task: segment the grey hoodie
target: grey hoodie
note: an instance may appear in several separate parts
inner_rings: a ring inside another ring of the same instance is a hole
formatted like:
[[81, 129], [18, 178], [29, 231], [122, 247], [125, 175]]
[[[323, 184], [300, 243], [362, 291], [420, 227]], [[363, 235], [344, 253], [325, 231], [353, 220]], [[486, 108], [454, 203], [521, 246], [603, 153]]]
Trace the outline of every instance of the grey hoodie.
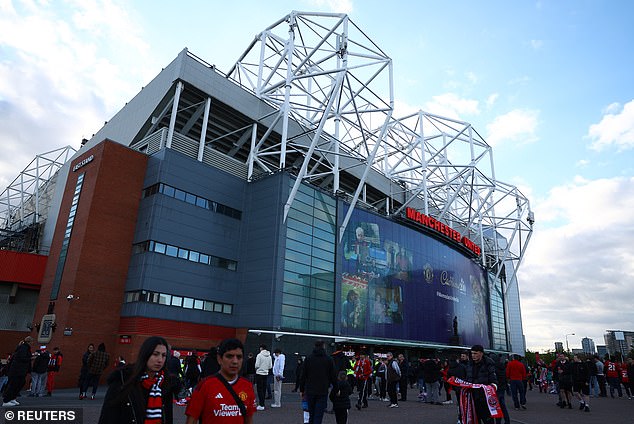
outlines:
[[272, 360], [270, 352], [267, 350], [261, 350], [259, 354], [256, 357], [255, 367], [256, 369], [256, 374], [261, 375], [268, 375], [269, 371], [272, 367]]

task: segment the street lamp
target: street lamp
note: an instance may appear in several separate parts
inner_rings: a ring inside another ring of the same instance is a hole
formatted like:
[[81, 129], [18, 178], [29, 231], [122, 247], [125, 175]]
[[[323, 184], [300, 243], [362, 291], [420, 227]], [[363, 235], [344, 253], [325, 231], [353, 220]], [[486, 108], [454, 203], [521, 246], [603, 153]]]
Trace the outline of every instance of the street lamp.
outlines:
[[571, 335], [575, 335], [575, 333], [569, 333], [565, 335], [566, 345], [566, 349], [569, 354], [570, 352], [568, 342], [568, 336]]

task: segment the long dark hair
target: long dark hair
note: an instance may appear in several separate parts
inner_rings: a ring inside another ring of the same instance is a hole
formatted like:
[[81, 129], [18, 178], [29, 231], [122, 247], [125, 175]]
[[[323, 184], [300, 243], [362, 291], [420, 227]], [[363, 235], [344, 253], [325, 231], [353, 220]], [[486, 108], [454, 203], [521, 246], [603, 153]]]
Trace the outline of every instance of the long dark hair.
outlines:
[[[122, 388], [122, 392], [127, 392], [133, 385], [137, 383], [146, 372], [147, 362], [154, 352], [156, 347], [159, 345], [165, 346], [167, 352], [169, 355], [169, 346], [166, 340], [162, 337], [156, 336], [152, 336], [144, 341], [140, 348], [135, 362], [132, 366], [132, 373], [125, 382]], [[163, 366], [162, 370], [166, 369], [167, 359]]]

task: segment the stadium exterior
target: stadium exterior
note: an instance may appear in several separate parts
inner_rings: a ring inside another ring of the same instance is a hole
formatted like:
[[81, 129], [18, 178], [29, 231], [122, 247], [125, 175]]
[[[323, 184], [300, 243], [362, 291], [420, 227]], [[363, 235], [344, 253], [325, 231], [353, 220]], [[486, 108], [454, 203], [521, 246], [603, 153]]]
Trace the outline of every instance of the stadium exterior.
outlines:
[[[0, 196], [2, 246], [6, 251], [35, 230], [37, 242], [28, 244], [33, 253], [48, 253], [38, 297], [28, 296], [37, 285], [7, 280], [0, 287], [13, 296], [0, 325], [12, 335], [29, 327], [40, 343], [61, 346], [69, 371], [60, 375], [61, 384], [73, 385], [86, 344], [105, 342], [110, 353], [130, 357], [148, 335], [164, 335], [176, 349], [201, 352], [225, 337], [241, 337], [252, 352], [260, 342], [292, 353], [307, 353], [316, 337], [346, 349], [402, 350], [415, 357], [424, 350], [453, 349], [480, 343], [490, 350], [524, 353], [517, 272], [532, 232], [533, 217], [528, 201], [517, 188], [496, 180], [491, 148], [470, 124], [420, 111], [405, 117], [393, 117], [392, 60], [345, 15], [293, 12], [260, 33], [226, 75], [185, 49], [75, 153], [71, 147], [48, 153], [56, 157], [28, 168]], [[32, 310], [15, 321], [17, 312]], [[16, 341], [0, 335], [5, 345]]]

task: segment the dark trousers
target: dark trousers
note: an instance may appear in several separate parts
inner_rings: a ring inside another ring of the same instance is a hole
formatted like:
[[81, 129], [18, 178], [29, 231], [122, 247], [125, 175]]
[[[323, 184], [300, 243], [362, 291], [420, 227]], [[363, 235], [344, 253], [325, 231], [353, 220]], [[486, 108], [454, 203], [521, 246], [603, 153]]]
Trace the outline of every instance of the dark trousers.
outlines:
[[267, 381], [268, 375], [264, 375], [256, 374], [255, 378], [256, 382], [257, 389], [258, 401], [259, 406], [260, 406], [264, 407], [265, 403], [266, 393]]
[[406, 376], [400, 379], [399, 384], [399, 392], [401, 396], [400, 399], [401, 401], [405, 401], [407, 400], [407, 396], [408, 380]]
[[266, 396], [267, 398], [271, 398], [272, 396], [272, 392], [271, 387], [273, 383], [273, 376], [270, 372], [268, 376], [267, 375], [266, 386]]
[[398, 381], [388, 381], [387, 386], [387, 390], [391, 405], [392, 404], [398, 404], [397, 393], [396, 388]]
[[81, 390], [82, 394], [87, 392], [89, 387], [92, 387], [92, 394], [95, 395], [97, 391], [97, 388], [99, 383], [100, 375], [102, 374], [95, 374], [89, 373], [86, 379], [82, 382], [82, 386]]
[[605, 375], [597, 375], [597, 378], [600, 391], [600, 397], [607, 397], [606, 382], [606, 380]]
[[26, 380], [26, 376], [10, 376], [8, 379], [3, 398], [3, 402], [8, 402], [17, 398], [17, 396], [24, 385]]
[[342, 408], [344, 409], [334, 409], [336, 424], [347, 424], [348, 418], [348, 409]]
[[485, 424], [493, 424], [495, 420], [491, 417], [486, 398], [485, 394], [483, 389], [477, 389], [473, 391], [474, 407], [476, 411], [479, 421]]
[[525, 405], [526, 403], [525, 391], [523, 383], [521, 380], [510, 380], [510, 384], [512, 396], [515, 408], [519, 408], [521, 405]]
[[503, 419], [504, 420], [504, 424], [510, 424], [510, 418], [507, 407], [505, 403], [505, 390], [499, 390], [499, 388], [496, 392], [498, 397], [499, 404], [502, 410], [504, 416], [502, 420], [502, 418], [496, 418], [495, 420], [496, 424], [501, 424]]
[[618, 393], [618, 397], [622, 397], [623, 395], [619, 378], [617, 377], [610, 377], [607, 379], [609, 384], [609, 389], [611, 397], [614, 398], [614, 393], [615, 389]]
[[370, 386], [370, 382], [369, 380], [365, 380], [357, 379], [357, 388], [359, 396], [359, 398], [357, 404], [359, 405], [363, 404], [365, 406], [369, 405], [368, 404], [368, 397]]
[[327, 395], [306, 395], [308, 405], [309, 419], [309, 424], [322, 424], [324, 413], [326, 409], [327, 405]]

